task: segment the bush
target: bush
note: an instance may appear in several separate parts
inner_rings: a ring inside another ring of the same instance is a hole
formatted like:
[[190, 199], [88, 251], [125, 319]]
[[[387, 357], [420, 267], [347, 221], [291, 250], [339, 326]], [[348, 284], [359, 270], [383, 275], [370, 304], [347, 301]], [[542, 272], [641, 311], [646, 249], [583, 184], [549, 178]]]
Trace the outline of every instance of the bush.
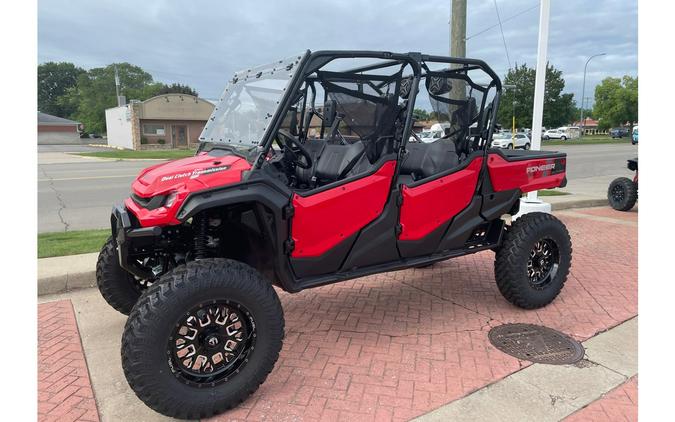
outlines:
[[164, 145], [165, 143], [165, 139], [161, 139], [161, 138], [157, 140], [157, 143], [161, 145]]
[[145, 137], [141, 137], [140, 142], [142, 145], [147, 144], [148, 144], [148, 139]]

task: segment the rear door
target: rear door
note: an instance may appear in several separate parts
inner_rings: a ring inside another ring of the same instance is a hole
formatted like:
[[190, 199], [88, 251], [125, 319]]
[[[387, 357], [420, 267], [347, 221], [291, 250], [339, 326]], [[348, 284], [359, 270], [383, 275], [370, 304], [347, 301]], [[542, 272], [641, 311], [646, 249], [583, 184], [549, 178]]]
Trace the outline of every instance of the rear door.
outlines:
[[435, 252], [453, 218], [469, 205], [475, 193], [483, 161], [482, 154], [476, 154], [472, 157], [468, 157], [462, 165], [419, 181], [402, 185], [401, 190], [402, 203], [400, 209], [399, 223], [400, 233], [398, 237], [399, 247], [402, 256], [407, 257], [426, 255]]

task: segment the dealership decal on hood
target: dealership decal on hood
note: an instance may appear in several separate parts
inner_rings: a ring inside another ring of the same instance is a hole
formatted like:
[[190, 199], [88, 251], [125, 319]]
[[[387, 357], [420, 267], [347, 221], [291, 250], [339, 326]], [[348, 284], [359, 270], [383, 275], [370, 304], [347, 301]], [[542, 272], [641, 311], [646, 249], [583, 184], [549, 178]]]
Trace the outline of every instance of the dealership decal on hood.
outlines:
[[213, 167], [205, 169], [196, 169], [191, 172], [178, 173], [173, 175], [167, 176], [163, 176], [161, 179], [162, 182], [181, 179], [187, 177], [190, 179], [195, 179], [202, 175], [210, 174], [226, 170], [231, 167], [226, 165], [225, 166]]

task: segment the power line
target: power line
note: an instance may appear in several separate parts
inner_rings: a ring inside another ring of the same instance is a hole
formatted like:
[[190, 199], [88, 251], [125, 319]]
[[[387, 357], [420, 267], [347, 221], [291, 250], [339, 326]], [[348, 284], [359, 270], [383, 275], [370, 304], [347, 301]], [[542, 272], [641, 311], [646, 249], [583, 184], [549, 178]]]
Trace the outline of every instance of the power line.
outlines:
[[503, 27], [499, 12], [498, 6], [496, 0], [493, 0], [497, 16], [501, 34], [502, 37], [505, 50], [508, 64], [510, 69], [511, 67], [510, 59], [509, 55], [505, 38], [503, 30]]
[[501, 25], [501, 23], [504, 23], [509, 21], [528, 12], [538, 8], [539, 4], [537, 2], [537, 4], [527, 9], [521, 11], [515, 14], [510, 16], [499, 23], [486, 28], [478, 32], [473, 34], [464, 40], [468, 40], [472, 38], [482, 34], [496, 27]]

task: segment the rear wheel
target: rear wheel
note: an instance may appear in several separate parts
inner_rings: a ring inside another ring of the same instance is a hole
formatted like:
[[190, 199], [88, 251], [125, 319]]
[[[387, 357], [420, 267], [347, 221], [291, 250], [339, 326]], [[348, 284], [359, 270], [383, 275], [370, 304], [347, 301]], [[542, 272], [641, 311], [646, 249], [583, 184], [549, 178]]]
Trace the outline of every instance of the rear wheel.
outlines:
[[564, 224], [553, 215], [542, 213], [529, 213], [518, 218], [504, 235], [504, 241], [496, 253], [495, 266], [495, 276], [500, 293], [512, 304], [525, 309], [535, 309], [547, 305], [556, 298], [564, 286], [570, 267], [572, 250], [570, 236]]
[[170, 271], [148, 289], [135, 306], [125, 326], [122, 341], [122, 365], [129, 385], [141, 400], [155, 411], [171, 417], [195, 419], [208, 417], [236, 406], [253, 393], [266, 378], [278, 358], [284, 334], [284, 319], [280, 302], [272, 286], [254, 269], [240, 262], [218, 258], [194, 261]]
[[562, 135], [560, 139], [563, 141], [565, 141], [567, 139], [566, 136]]
[[625, 177], [621, 177], [612, 181], [608, 189], [608, 200], [611, 207], [616, 210], [621, 211], [627, 211], [633, 208], [638, 198], [638, 194], [637, 185], [631, 180]]
[[118, 257], [117, 246], [113, 238], [109, 237], [103, 247], [98, 257], [96, 268], [96, 277], [97, 285], [101, 294], [108, 304], [123, 314], [128, 315], [135, 304], [143, 292], [148, 287], [148, 283], [139, 280], [120, 266]]

